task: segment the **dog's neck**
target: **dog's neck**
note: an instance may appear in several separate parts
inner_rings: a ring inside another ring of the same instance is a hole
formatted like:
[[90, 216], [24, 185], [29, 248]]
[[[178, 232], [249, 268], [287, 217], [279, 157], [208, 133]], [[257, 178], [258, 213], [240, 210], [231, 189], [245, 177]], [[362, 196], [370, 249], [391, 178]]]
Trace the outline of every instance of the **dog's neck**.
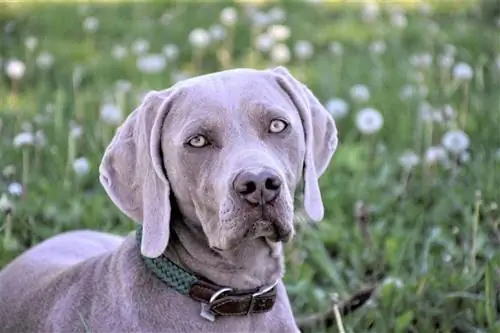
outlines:
[[205, 278], [218, 285], [238, 289], [250, 289], [269, 285], [282, 278], [284, 271], [284, 262], [281, 243], [271, 243], [262, 238], [244, 242], [236, 249], [228, 251], [216, 251], [210, 248], [203, 232], [192, 227], [193, 223], [186, 223], [186, 221], [174, 220], [171, 224], [171, 230], [169, 244], [165, 252], [167, 257], [185, 269]]

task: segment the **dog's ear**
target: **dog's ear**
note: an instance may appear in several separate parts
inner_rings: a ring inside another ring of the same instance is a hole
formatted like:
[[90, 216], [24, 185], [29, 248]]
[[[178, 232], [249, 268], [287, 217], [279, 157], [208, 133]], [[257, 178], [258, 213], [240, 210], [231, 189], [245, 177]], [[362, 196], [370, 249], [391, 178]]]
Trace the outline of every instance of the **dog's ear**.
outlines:
[[307, 214], [313, 221], [320, 221], [324, 215], [324, 208], [319, 187], [318, 179], [325, 171], [338, 145], [338, 135], [336, 126], [333, 118], [330, 114], [318, 100], [308, 87], [297, 80], [292, 75], [285, 67], [279, 66], [269, 70], [276, 75], [278, 82], [292, 100], [298, 110], [301, 117], [304, 130], [306, 149], [304, 164], [304, 207]]
[[142, 225], [141, 253], [147, 257], [154, 258], [160, 256], [166, 248], [168, 243], [170, 232], [169, 228], [171, 215], [170, 188], [165, 169], [161, 145], [164, 119], [172, 106], [173, 90], [165, 90], [160, 92], [153, 91], [147, 94], [141, 104], [131, 113], [117, 130], [112, 140], [106, 149], [99, 168], [100, 175], [99, 179], [109, 197], [126, 215]]

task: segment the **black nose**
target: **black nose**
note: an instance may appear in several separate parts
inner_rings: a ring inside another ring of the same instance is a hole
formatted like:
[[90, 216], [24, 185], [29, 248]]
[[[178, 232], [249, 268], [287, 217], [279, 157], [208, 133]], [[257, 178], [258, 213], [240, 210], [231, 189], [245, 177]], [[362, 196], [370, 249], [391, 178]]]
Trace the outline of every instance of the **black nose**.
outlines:
[[274, 173], [268, 170], [263, 170], [259, 171], [243, 171], [236, 176], [233, 185], [235, 191], [246, 201], [253, 205], [263, 205], [272, 202], [279, 194], [282, 185], [280, 178]]

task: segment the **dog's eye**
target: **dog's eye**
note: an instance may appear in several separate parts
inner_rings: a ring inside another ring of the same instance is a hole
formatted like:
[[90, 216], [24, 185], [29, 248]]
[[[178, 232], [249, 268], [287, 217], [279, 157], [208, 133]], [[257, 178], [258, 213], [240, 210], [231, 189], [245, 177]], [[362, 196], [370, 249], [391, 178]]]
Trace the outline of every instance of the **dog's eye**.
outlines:
[[201, 148], [208, 145], [209, 143], [207, 139], [202, 135], [197, 135], [193, 137], [188, 141], [188, 143], [189, 145], [196, 148]]
[[276, 119], [272, 120], [269, 127], [269, 131], [272, 133], [279, 133], [283, 131], [288, 125], [286, 122], [280, 119]]

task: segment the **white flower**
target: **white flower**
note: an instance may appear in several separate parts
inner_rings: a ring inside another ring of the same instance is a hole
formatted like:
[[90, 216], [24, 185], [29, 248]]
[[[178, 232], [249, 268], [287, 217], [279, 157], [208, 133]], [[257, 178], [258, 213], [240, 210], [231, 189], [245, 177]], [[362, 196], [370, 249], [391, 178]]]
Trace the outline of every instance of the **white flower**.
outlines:
[[8, 165], [3, 169], [2, 173], [5, 178], [9, 178], [15, 175], [16, 171], [16, 169], [14, 165]]
[[325, 107], [335, 119], [339, 119], [343, 118], [348, 115], [349, 109], [349, 105], [343, 100], [339, 98], [333, 98], [326, 102]]
[[331, 53], [337, 56], [339, 56], [343, 54], [343, 46], [340, 42], [334, 41], [329, 44], [328, 48]]
[[2, 195], [0, 198], [0, 211], [6, 213], [4, 212], [9, 212], [11, 211], [13, 207], [12, 203], [8, 198], [6, 194], [2, 194]]
[[27, 145], [31, 145], [33, 144], [35, 139], [34, 138], [33, 134], [30, 132], [22, 132], [20, 133], [14, 137], [13, 142], [14, 147], [21, 147]]
[[83, 135], [83, 131], [82, 127], [75, 124], [71, 124], [70, 127], [71, 128], [69, 133], [70, 137], [75, 138], [75, 139], [80, 137]]
[[226, 29], [226, 28], [218, 24], [214, 25], [212, 25], [209, 29], [209, 33], [211, 37], [211, 40], [217, 41], [221, 41], [225, 39], [227, 34]]
[[137, 39], [132, 43], [131, 48], [132, 52], [137, 55], [140, 55], [145, 53], [148, 52], [149, 48], [150, 48], [150, 44], [147, 40], [143, 39]]
[[264, 52], [268, 52], [271, 48], [273, 46], [274, 42], [273, 38], [267, 33], [262, 33], [257, 36], [255, 40], [255, 46], [259, 51]]
[[196, 28], [189, 33], [188, 39], [190, 43], [193, 47], [201, 49], [205, 48], [209, 45], [211, 41], [210, 38], [210, 34], [204, 29], [200, 28]]
[[442, 112], [444, 116], [447, 120], [453, 119], [456, 117], [456, 113], [452, 106], [448, 104], [443, 107]]
[[371, 95], [369, 90], [367, 86], [360, 84], [356, 84], [350, 88], [349, 93], [352, 99], [357, 102], [365, 102], [369, 100]]
[[166, 62], [165, 57], [161, 54], [150, 54], [148, 55], [144, 55], [139, 57], [136, 61], [136, 65], [139, 71], [149, 74], [155, 74], [161, 72], [166, 66]]
[[424, 16], [428, 16], [432, 13], [433, 9], [431, 5], [429, 3], [425, 2], [419, 2], [419, 5], [418, 5], [420, 13], [424, 15]]
[[411, 151], [407, 151], [402, 154], [399, 158], [399, 162], [404, 169], [409, 170], [413, 168], [419, 164], [420, 162], [420, 158], [415, 152]]
[[116, 90], [119, 92], [124, 93], [129, 92], [132, 88], [132, 84], [130, 81], [124, 80], [117, 80], [115, 84]]
[[238, 14], [235, 8], [233, 7], [226, 7], [221, 11], [220, 15], [220, 19], [221, 23], [227, 26], [234, 26], [238, 19]]
[[425, 98], [428, 94], [428, 90], [427, 86], [423, 85], [418, 85], [416, 86], [411, 84], [407, 84], [402, 88], [399, 95], [401, 100], [406, 100], [410, 98], [415, 97]]
[[432, 105], [428, 102], [426, 101], [422, 101], [424, 102], [421, 102], [418, 109], [419, 117], [422, 121], [427, 122], [429, 122], [433, 120], [433, 115], [435, 110]]
[[112, 56], [117, 60], [120, 60], [126, 57], [128, 53], [127, 49], [125, 46], [118, 44], [119, 45], [114, 45], [111, 52]]
[[42, 51], [38, 56], [36, 60], [36, 63], [39, 68], [43, 70], [45, 70], [49, 68], [53, 65], [54, 61], [54, 58], [52, 54], [46, 51]]
[[441, 142], [444, 147], [449, 151], [455, 154], [461, 153], [468, 148], [470, 144], [470, 140], [468, 135], [464, 132], [460, 130], [450, 130], [443, 135]]
[[23, 192], [23, 189], [21, 184], [17, 182], [14, 182], [8, 185], [8, 191], [11, 195], [16, 196], [21, 196]]
[[463, 62], [460, 62], [455, 65], [453, 69], [452, 75], [455, 80], [460, 81], [467, 81], [473, 78], [473, 71], [470, 65], [467, 64]]
[[462, 163], [468, 163], [466, 162], [470, 161], [470, 153], [466, 151], [464, 151], [460, 153], [459, 157], [459, 161]]
[[177, 45], [173, 44], [166, 44], [162, 49], [163, 54], [165, 55], [168, 60], [174, 60], [178, 58], [179, 53], [179, 49]]
[[424, 159], [425, 163], [430, 165], [434, 164], [438, 162], [442, 162], [447, 160], [447, 152], [444, 147], [440, 146], [431, 146], [426, 149]]
[[443, 46], [443, 50], [444, 54], [445, 54], [449, 56], [453, 56], [453, 58], [456, 54], [457, 48], [452, 44], [446, 44]]
[[95, 17], [90, 16], [85, 18], [83, 23], [83, 27], [85, 31], [93, 33], [93, 32], [97, 31], [97, 30], [99, 26], [99, 20]]
[[120, 108], [116, 105], [109, 103], [105, 103], [101, 106], [100, 111], [100, 119], [106, 123], [110, 125], [119, 125], [121, 122], [123, 118], [122, 117], [122, 112]]
[[357, 113], [355, 121], [356, 126], [359, 131], [363, 134], [372, 134], [378, 132], [382, 128], [384, 121], [382, 116], [380, 112], [372, 108], [364, 108]]
[[388, 277], [384, 279], [382, 284], [385, 286], [388, 285], [392, 285], [398, 289], [403, 288], [404, 284], [401, 279], [392, 277]]
[[401, 12], [396, 12], [391, 15], [390, 20], [391, 24], [395, 27], [399, 28], [403, 28], [407, 26], [407, 19], [405, 14]]
[[87, 174], [90, 170], [90, 165], [88, 161], [85, 157], [81, 157], [76, 159], [73, 161], [73, 169], [75, 173], [79, 175], [83, 175]]
[[312, 44], [308, 41], [304, 40], [301, 40], [296, 42], [294, 48], [294, 52], [297, 58], [300, 59], [309, 59], [313, 56], [314, 50], [314, 48]]
[[28, 36], [25, 40], [25, 46], [28, 50], [32, 52], [36, 48], [38, 44], [38, 40], [36, 37], [32, 36]]
[[12, 59], [7, 62], [5, 67], [5, 71], [8, 77], [12, 79], [13, 80], [18, 80], [20, 79], [24, 76], [26, 68], [25, 64], [21, 61], [17, 59]]
[[37, 131], [36, 132], [34, 138], [35, 143], [40, 146], [44, 146], [46, 143], [46, 137], [44, 132], [42, 131], [44, 130], [39, 130]]
[[252, 22], [255, 27], [264, 27], [271, 23], [271, 18], [265, 13], [258, 11], [256, 11], [252, 16]]
[[426, 69], [430, 67], [433, 59], [431, 54], [427, 53], [418, 53], [420, 54], [415, 54], [410, 57], [410, 63], [415, 67], [421, 69]]
[[362, 10], [362, 17], [363, 21], [368, 22], [372, 22], [376, 20], [379, 15], [380, 11], [380, 8], [377, 2], [368, 2], [363, 5]]
[[286, 16], [286, 12], [280, 7], [273, 7], [268, 11], [268, 15], [269, 19], [273, 22], [281, 22], [285, 20]]
[[369, 47], [369, 51], [373, 54], [378, 55], [383, 54], [386, 50], [386, 44], [383, 40], [379, 40], [371, 43]]
[[443, 69], [450, 69], [453, 65], [455, 60], [453, 55], [447, 54], [443, 54], [438, 57], [438, 65]]
[[291, 55], [289, 48], [284, 44], [276, 44], [271, 48], [270, 55], [271, 60], [276, 64], [284, 64], [290, 61]]
[[286, 40], [290, 37], [291, 33], [290, 28], [284, 25], [280, 25], [276, 24], [268, 27], [267, 31], [270, 37], [274, 40], [278, 42], [282, 42]]

